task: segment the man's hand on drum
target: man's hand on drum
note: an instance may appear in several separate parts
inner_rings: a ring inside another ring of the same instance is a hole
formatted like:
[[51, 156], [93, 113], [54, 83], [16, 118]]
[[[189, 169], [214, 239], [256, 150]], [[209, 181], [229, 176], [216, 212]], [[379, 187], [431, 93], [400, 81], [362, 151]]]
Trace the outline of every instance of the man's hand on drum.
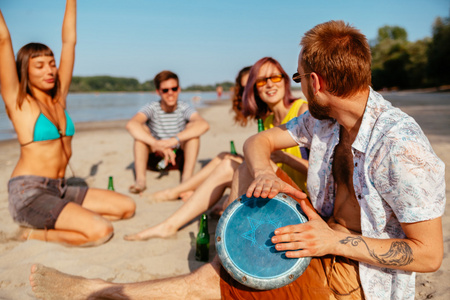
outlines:
[[271, 238], [272, 243], [276, 244], [275, 248], [279, 251], [286, 251], [286, 257], [293, 258], [316, 256], [314, 257], [322, 256], [333, 253], [333, 247], [339, 243], [337, 235], [319, 215], [303, 201], [301, 201], [301, 207], [308, 218], [308, 222], [300, 224], [282, 227], [275, 230], [275, 236]]
[[265, 198], [273, 198], [280, 192], [286, 193], [291, 195], [300, 199], [306, 199], [307, 195], [301, 191], [293, 187], [277, 177], [275, 173], [270, 169], [266, 171], [259, 171], [255, 172], [255, 178], [248, 188], [246, 194], [247, 197], [252, 197], [250, 196]]

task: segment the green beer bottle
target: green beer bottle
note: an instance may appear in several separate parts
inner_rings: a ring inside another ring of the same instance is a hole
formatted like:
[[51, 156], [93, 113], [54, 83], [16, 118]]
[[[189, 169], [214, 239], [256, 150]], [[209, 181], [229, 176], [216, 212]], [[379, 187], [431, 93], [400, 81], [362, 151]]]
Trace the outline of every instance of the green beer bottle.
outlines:
[[[157, 169], [161, 171], [165, 169], [168, 165], [169, 163], [166, 164], [166, 163], [164, 158], [162, 158], [158, 163], [156, 167]], [[175, 153], [176, 153], [178, 148], [174, 148], [173, 151]]]
[[113, 177], [111, 176], [109, 176], [108, 185], [108, 190], [114, 191], [115, 190], [114, 188], [113, 181]]
[[237, 155], [236, 149], [235, 148], [234, 141], [230, 141], [230, 153], [234, 155]]
[[258, 119], [258, 132], [264, 131], [263, 119], [262, 121], [262, 119]]
[[210, 236], [208, 230], [208, 219], [206, 214], [202, 214], [201, 217], [200, 222], [200, 226], [196, 241], [196, 251], [195, 258], [197, 261], [201, 261], [206, 262], [209, 260], [209, 254]]

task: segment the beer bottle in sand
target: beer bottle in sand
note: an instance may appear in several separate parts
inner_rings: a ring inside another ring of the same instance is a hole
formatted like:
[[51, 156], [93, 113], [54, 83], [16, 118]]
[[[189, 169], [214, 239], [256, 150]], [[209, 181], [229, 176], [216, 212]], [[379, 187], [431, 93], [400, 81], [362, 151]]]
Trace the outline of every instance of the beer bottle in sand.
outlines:
[[236, 149], [235, 148], [234, 141], [230, 141], [230, 153], [234, 155], [237, 155]]
[[111, 176], [109, 176], [108, 184], [108, 188], [106, 189], [113, 191], [114, 191], [113, 177]]
[[196, 251], [195, 258], [197, 261], [201, 261], [206, 262], [209, 260], [209, 254], [210, 236], [208, 230], [208, 219], [206, 214], [202, 214], [200, 220], [200, 226], [196, 241]]

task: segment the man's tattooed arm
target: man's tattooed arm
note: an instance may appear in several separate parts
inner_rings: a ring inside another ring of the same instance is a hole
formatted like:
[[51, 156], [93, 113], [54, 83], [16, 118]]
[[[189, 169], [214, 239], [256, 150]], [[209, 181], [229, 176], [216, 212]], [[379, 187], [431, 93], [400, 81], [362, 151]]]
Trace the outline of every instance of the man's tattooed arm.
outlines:
[[377, 254], [369, 248], [367, 244], [362, 237], [348, 237], [340, 241], [341, 244], [350, 244], [355, 247], [359, 245], [359, 243], [363, 243], [366, 247], [371, 257], [372, 257], [381, 264], [388, 266], [405, 266], [410, 264], [414, 261], [412, 250], [409, 245], [405, 242], [401, 241], [396, 241], [392, 243], [390, 249], [384, 254]]

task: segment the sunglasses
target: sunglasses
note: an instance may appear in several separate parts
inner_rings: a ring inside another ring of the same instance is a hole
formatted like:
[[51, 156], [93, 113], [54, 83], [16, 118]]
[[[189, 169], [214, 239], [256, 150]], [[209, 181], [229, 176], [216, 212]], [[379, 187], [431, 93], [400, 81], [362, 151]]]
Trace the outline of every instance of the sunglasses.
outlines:
[[283, 79], [283, 75], [281, 74], [277, 74], [279, 75], [273, 75], [269, 77], [256, 79], [256, 86], [258, 87], [262, 87], [266, 85], [267, 84], [267, 80], [270, 79], [273, 83], [277, 83], [281, 81]]
[[309, 73], [306, 73], [301, 75], [297, 72], [293, 74], [292, 79], [293, 81], [297, 83], [301, 83], [301, 77], [308, 75], [309, 75], [313, 72]]
[[170, 89], [171, 90], [174, 92], [177, 92], [179, 88], [178, 86], [171, 88], [167, 88], [161, 89], [162, 93], [168, 93]]

